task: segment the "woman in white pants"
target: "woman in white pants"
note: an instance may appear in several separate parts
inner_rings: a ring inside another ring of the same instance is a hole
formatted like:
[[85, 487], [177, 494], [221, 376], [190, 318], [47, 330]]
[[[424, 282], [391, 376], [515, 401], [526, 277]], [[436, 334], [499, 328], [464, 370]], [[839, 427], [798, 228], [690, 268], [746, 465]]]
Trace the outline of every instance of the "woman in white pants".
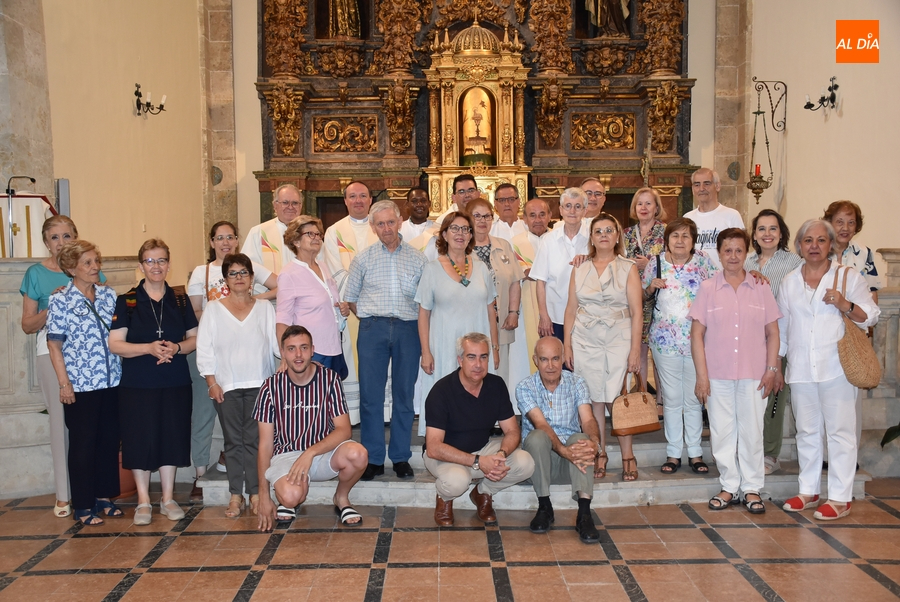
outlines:
[[[779, 354], [788, 358], [786, 381], [790, 384], [797, 431], [796, 440], [800, 467], [799, 495], [785, 501], [784, 510], [795, 512], [818, 506], [813, 518], [833, 521], [850, 513], [857, 452], [855, 405], [858, 391], [847, 380], [838, 355], [837, 344], [846, 331], [840, 314], [845, 314], [861, 328], [868, 328], [877, 322], [880, 312], [865, 280], [857, 271], [842, 268], [835, 287], [836, 272], [840, 267], [831, 257], [837, 236], [831, 224], [823, 220], [808, 220], [799, 228], [794, 246], [805, 262], [783, 280], [779, 297], [779, 307], [783, 315], [779, 323], [782, 337]], [[828, 501], [818, 507], [823, 455], [823, 426], [828, 448]], [[846, 290], [841, 285], [847, 271]]]
[[750, 242], [748, 234], [741, 227], [722, 230], [717, 239], [717, 251], [724, 270], [703, 283], [687, 316], [693, 320], [691, 335], [692, 354], [696, 372], [695, 392], [700, 402], [708, 404], [712, 453], [718, 466], [722, 491], [711, 499], [708, 505], [711, 510], [722, 510], [737, 502], [739, 489], [744, 493], [743, 503], [751, 514], [765, 513], [765, 507], [759, 494], [764, 484], [763, 415], [769, 393], [777, 386], [779, 337], [777, 321], [781, 316], [768, 283], [759, 283], [743, 268]]

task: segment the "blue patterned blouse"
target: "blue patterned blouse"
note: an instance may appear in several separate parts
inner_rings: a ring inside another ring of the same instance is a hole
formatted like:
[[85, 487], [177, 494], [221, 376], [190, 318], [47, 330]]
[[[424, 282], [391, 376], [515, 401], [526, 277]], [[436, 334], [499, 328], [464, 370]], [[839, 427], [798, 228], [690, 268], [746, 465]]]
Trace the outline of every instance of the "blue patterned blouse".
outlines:
[[95, 285], [95, 300], [93, 304], [70, 282], [61, 292], [51, 294], [47, 321], [48, 341], [63, 341], [62, 349], [66, 370], [75, 392], [93, 391], [118, 386], [122, 373], [121, 358], [109, 352], [108, 337], [116, 302], [116, 293], [109, 286]]

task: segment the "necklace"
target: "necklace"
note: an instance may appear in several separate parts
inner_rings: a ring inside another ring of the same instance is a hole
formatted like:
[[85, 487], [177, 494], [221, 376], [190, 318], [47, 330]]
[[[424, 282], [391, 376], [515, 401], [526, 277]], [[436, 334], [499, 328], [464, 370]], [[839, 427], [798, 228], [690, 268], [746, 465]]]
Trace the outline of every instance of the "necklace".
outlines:
[[156, 331], [160, 341], [163, 333], [162, 325], [163, 317], [163, 307], [164, 297], [160, 301], [160, 312], [159, 317], [157, 317], [153, 303], [155, 302], [150, 297], [150, 305], [153, 315], [158, 327]]
[[460, 270], [453, 260], [448, 255], [448, 259], [454, 269], [461, 279], [460, 284], [466, 287], [470, 284], [470, 280], [466, 277], [469, 272], [469, 267], [468, 256], [465, 257], [465, 273], [461, 272]]

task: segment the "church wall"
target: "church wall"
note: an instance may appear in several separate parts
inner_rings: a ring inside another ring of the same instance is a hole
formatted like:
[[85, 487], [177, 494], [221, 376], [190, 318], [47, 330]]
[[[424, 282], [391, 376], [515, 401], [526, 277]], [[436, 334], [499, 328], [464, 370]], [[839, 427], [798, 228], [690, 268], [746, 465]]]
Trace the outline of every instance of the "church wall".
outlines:
[[[151, 7], [138, 3], [113, 0], [43, 0], [54, 155], [54, 176], [71, 180], [72, 214], [82, 237], [97, 243], [105, 256], [135, 255], [140, 244], [149, 237], [161, 237], [170, 247], [173, 261], [169, 279], [170, 284], [185, 284], [188, 271], [203, 261], [201, 117], [207, 106], [202, 100], [198, 1], [160, 0]], [[158, 105], [164, 93], [168, 96], [165, 113], [143, 117], [134, 116], [134, 83], [140, 83], [145, 97], [151, 91], [153, 103]]]
[[691, 0], [687, 3], [688, 17], [687, 43], [688, 47], [688, 70], [687, 77], [696, 79], [691, 96], [691, 134], [689, 150], [689, 160], [692, 165], [709, 166], [714, 165], [715, 105], [716, 0]]
[[[850, 4], [841, 0], [825, 0], [814, 4], [776, 0], [754, 0], [752, 14], [752, 74], [762, 79], [784, 80], [788, 87], [785, 196], [780, 210], [793, 233], [806, 219], [821, 216], [825, 207], [834, 200], [849, 199], [861, 205], [865, 218], [864, 228], [855, 240], [874, 248], [898, 246], [896, 208], [896, 187], [890, 183], [897, 171], [896, 143], [900, 135], [900, 121], [893, 115], [900, 89], [900, 4], [881, 0], [858, 0]], [[835, 60], [835, 19], [880, 19], [880, 64], [838, 64]], [[811, 112], [803, 109], [806, 93], [815, 101], [832, 76], [837, 76], [842, 106], [836, 113]], [[757, 207], [751, 197], [749, 215], [754, 215], [761, 208], [775, 208], [773, 193], [766, 191]]]
[[235, 134], [239, 226], [243, 235], [260, 221], [260, 203], [259, 184], [252, 172], [264, 169], [261, 108], [258, 91], [254, 85], [258, 75], [258, 18], [256, 2], [234, 2], [233, 7], [234, 56]]

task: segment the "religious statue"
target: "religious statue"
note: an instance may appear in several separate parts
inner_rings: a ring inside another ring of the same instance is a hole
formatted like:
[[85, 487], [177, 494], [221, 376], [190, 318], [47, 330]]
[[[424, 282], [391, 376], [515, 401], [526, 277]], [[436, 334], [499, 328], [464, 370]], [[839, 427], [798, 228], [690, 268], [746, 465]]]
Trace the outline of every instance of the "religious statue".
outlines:
[[628, 0], [585, 0], [585, 7], [590, 14], [591, 23], [598, 27], [602, 36], [620, 37], [629, 35], [625, 21], [629, 15]]
[[328, 0], [329, 14], [329, 37], [334, 38], [344, 37], [349, 38], [359, 38], [361, 31], [360, 26], [359, 9], [357, 0]]

